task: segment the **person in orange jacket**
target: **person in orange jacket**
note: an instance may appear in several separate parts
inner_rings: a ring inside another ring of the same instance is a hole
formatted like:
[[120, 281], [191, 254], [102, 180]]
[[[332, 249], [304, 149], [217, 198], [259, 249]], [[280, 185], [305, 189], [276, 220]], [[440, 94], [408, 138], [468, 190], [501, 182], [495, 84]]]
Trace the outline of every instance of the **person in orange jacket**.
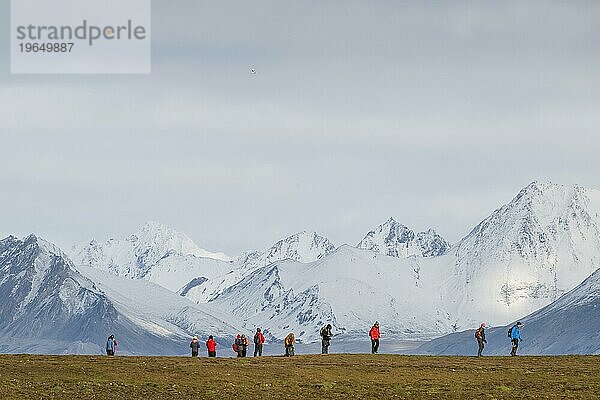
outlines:
[[379, 324], [377, 320], [370, 330], [369, 335], [371, 339], [372, 349], [372, 354], [376, 354], [378, 352], [380, 335]]
[[293, 333], [289, 333], [286, 337], [284, 341], [285, 347], [285, 355], [286, 357], [290, 357], [295, 355], [295, 346], [294, 348], [295, 341], [295, 337]]
[[206, 345], [208, 352], [208, 357], [216, 357], [216, 348], [217, 344], [212, 335], [210, 335], [206, 343]]

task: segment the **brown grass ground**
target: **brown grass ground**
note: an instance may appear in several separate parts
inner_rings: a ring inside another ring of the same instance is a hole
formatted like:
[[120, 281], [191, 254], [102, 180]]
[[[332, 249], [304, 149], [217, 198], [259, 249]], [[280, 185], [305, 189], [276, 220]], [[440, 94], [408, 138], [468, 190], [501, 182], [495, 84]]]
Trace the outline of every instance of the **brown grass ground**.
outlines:
[[600, 398], [600, 357], [588, 356], [544, 357], [486, 357], [479, 359], [472, 357], [437, 357], [382, 355], [319, 355], [297, 356], [293, 358], [272, 357], [237, 359], [223, 359], [159, 357], [43, 356], [21, 355], [2, 355], [0, 359], [0, 399], [268, 399], [279, 398], [378, 399], [506, 399], [525, 398], [548, 399], [585, 399]]

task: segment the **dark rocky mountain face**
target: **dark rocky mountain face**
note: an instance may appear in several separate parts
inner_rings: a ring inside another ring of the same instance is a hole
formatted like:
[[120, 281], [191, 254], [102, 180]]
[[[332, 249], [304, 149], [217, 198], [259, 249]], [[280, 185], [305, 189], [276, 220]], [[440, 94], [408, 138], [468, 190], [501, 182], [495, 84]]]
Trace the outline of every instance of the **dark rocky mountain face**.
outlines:
[[138, 329], [131, 321], [119, 313], [108, 298], [95, 287], [93, 283], [75, 271], [70, 260], [58, 248], [31, 234], [22, 241], [12, 236], [0, 241], [0, 300], [2, 304], [0, 311], [0, 337], [4, 338], [0, 350], [7, 352], [57, 353], [68, 352], [98, 353], [103, 351], [107, 336], [112, 333], [118, 337], [121, 351], [132, 353], [140, 353], [159, 354], [172, 343], [170, 338], [161, 338]]

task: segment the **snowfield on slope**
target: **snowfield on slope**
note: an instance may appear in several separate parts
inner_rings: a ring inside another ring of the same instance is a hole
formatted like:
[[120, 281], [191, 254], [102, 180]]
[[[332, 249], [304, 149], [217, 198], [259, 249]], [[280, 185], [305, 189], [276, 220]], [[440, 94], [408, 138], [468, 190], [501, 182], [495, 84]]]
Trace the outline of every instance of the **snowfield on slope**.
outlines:
[[349, 246], [342, 246], [331, 255], [311, 263], [300, 263], [289, 260], [275, 263], [257, 270], [247, 279], [228, 289], [211, 303], [228, 310], [246, 322], [246, 326], [262, 326], [270, 335], [281, 338], [293, 330], [301, 341], [314, 341], [319, 339], [318, 331], [323, 324], [332, 322], [337, 332], [352, 335], [365, 335], [375, 320], [385, 321], [385, 331], [389, 336], [427, 337], [436, 336], [452, 331], [453, 318], [446, 313], [439, 297], [431, 294], [437, 292], [433, 277], [442, 275], [437, 269], [442, 265], [432, 265], [430, 269], [417, 274], [412, 268], [410, 261], [384, 256], [365, 250], [356, 249]]
[[119, 311], [147, 330], [163, 335], [173, 335], [188, 338], [196, 334], [206, 337], [213, 335], [223, 343], [233, 337], [239, 330], [230, 324], [235, 319], [209, 304], [199, 305], [160, 286], [144, 280], [134, 280], [117, 276], [102, 270], [86, 267], [77, 267], [82, 274], [95, 283], [97, 287], [103, 291]]
[[262, 251], [257, 251], [243, 254], [234, 261], [232, 271], [202, 281], [196, 285], [186, 285], [185, 296], [198, 303], [206, 303], [216, 298], [226, 289], [235, 285], [251, 275], [258, 269], [277, 261], [290, 260], [305, 263], [320, 259], [334, 252], [337, 247], [327, 239], [315, 232], [308, 232], [304, 231], [290, 236], [275, 243], [270, 247]]
[[[600, 268], [581, 284], [546, 307], [520, 319], [524, 323], [521, 332], [523, 339], [519, 347], [519, 354], [540, 355], [579, 354], [600, 354]], [[471, 355], [476, 353], [477, 347], [474, 337], [474, 330], [468, 330], [439, 338], [425, 344], [412, 352], [420, 354], [445, 355]], [[483, 355], [508, 355], [511, 348], [510, 340], [507, 336], [507, 330], [517, 321], [512, 321], [508, 325], [487, 329], [487, 343]]]

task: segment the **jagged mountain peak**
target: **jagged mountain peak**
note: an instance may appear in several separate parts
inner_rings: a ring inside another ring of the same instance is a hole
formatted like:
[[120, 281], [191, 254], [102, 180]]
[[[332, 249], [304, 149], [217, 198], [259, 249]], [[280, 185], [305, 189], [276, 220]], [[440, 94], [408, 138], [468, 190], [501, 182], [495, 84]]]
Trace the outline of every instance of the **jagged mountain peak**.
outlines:
[[336, 246], [327, 238], [313, 231], [309, 231], [305, 230], [288, 236], [276, 242], [268, 248], [262, 251], [252, 251], [243, 253], [237, 257], [235, 264], [248, 267], [262, 267], [272, 262], [287, 259], [306, 263], [314, 261], [324, 256], [332, 253], [336, 250]]
[[450, 247], [449, 243], [438, 234], [431, 228], [426, 231], [415, 234], [413, 230], [398, 222], [391, 216], [387, 221], [380, 225], [375, 229], [369, 232], [357, 246], [358, 248], [370, 250], [390, 256], [402, 258], [412, 256], [417, 256], [430, 257], [444, 254]]
[[199, 285], [194, 285], [191, 281], [188, 285], [192, 286], [186, 292], [187, 297], [197, 302], [206, 302], [216, 298], [226, 289], [239, 283], [245, 276], [249, 276], [255, 271], [278, 261], [291, 260], [303, 263], [309, 263], [321, 259], [337, 250], [336, 246], [327, 238], [315, 232], [309, 231], [302, 231], [282, 239], [263, 251], [256, 251], [244, 253], [233, 262], [233, 269], [225, 274], [203, 282]]
[[12, 235], [0, 241], [0, 243], [5, 252], [9, 249], [19, 249], [20, 252], [28, 252], [33, 257], [37, 257], [43, 254], [47, 257], [58, 257], [64, 260], [65, 263], [72, 267], [72, 262], [64, 252], [56, 245], [34, 234], [30, 234], [22, 239]]
[[95, 238], [82, 247], [76, 246], [73, 250], [76, 259], [85, 265], [92, 266], [102, 265], [120, 275], [135, 277], [143, 277], [152, 267], [168, 257], [176, 257], [183, 258], [187, 257], [206, 258], [227, 262], [232, 261], [230, 257], [222, 253], [214, 253], [203, 249], [198, 246], [186, 235], [166, 225], [152, 221], [148, 221], [137, 232], [122, 240], [112, 238], [103, 243], [98, 242]]
[[111, 239], [103, 243], [93, 240], [81, 247], [74, 247], [73, 252], [73, 258], [78, 265], [91, 267], [110, 272], [116, 275], [136, 279], [146, 279], [161, 285], [170, 290], [177, 291], [192, 279], [202, 277], [206, 278], [230, 271], [231, 261], [229, 257], [221, 253], [215, 253], [209, 252], [199, 247], [187, 236], [166, 225], [154, 222], [147, 222], [134, 234], [124, 239]]
[[564, 185], [555, 183], [548, 181], [533, 181], [521, 190], [509, 204], [509, 206], [514, 207], [522, 206], [534, 211], [552, 211], [547, 208], [557, 209], [557, 206], [564, 206], [574, 201], [580, 201], [582, 196], [584, 196], [589, 192], [594, 192], [579, 185]]
[[282, 239], [278, 242], [284, 241], [291, 242], [289, 241], [311, 240], [317, 242], [330, 242], [328, 238], [325, 237], [314, 231], [303, 230], [299, 232], [292, 234]]
[[192, 255], [197, 257], [201, 257], [217, 259], [223, 261], [231, 261], [231, 258], [223, 253], [216, 253], [208, 251], [199, 247], [186, 235], [178, 231], [173, 228], [158, 222], [152, 221], [148, 221], [140, 228], [136, 234], [130, 236], [127, 240], [140, 247], [150, 247], [157, 248], [166, 254], [173, 253], [180, 255]]
[[597, 237], [600, 211], [600, 191], [591, 190], [579, 185], [563, 185], [550, 182], [533, 181], [519, 192], [510, 202], [495, 211], [475, 227], [457, 246], [459, 257], [478, 247], [478, 254], [485, 253], [486, 257], [491, 256], [506, 258], [511, 250], [515, 250], [526, 260], [547, 255], [552, 242], [556, 242], [567, 235], [574, 239], [589, 236]]
[[600, 192], [577, 185], [562, 185], [549, 182], [534, 181], [521, 190], [511, 201], [495, 211], [480, 223], [458, 243], [453, 252], [456, 258], [452, 267], [453, 273], [464, 288], [463, 300], [455, 300], [465, 304], [484, 297], [492, 305], [486, 312], [500, 314], [524, 315], [555, 300], [581, 282], [600, 266]]
[[290, 259], [301, 262], [311, 262], [316, 260], [335, 251], [336, 247], [330, 240], [325, 237], [320, 235], [316, 232], [302, 231], [280, 240], [271, 246], [266, 252], [267, 263], [286, 259]]

